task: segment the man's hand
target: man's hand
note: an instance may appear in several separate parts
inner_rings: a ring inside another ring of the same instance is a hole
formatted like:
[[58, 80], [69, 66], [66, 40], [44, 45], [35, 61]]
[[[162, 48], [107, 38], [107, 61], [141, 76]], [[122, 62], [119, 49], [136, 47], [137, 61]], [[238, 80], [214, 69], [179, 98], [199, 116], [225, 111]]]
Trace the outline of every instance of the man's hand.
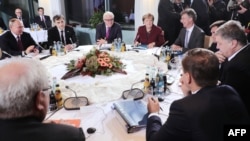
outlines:
[[237, 13], [244, 14], [247, 10], [247, 9], [241, 5], [238, 5], [242, 8], [236, 12], [239, 12]]
[[100, 39], [98, 40], [97, 41], [97, 45], [99, 45], [99, 46], [108, 42], [104, 39]]
[[148, 109], [148, 112], [151, 113], [158, 113], [160, 109], [159, 103], [158, 100], [153, 98], [154, 97], [149, 97], [148, 100], [148, 107], [147, 105]]
[[37, 48], [36, 49], [34, 45], [32, 45], [28, 47], [25, 51], [26, 54], [32, 53], [39, 54], [39, 50]]
[[64, 46], [66, 51], [67, 52], [73, 50], [74, 47], [73, 44], [68, 44]]
[[226, 58], [220, 51], [217, 51], [215, 54], [219, 60], [219, 62], [220, 64], [224, 62]]
[[182, 51], [182, 47], [177, 45], [172, 44], [174, 45], [171, 46], [171, 50], [176, 51]]

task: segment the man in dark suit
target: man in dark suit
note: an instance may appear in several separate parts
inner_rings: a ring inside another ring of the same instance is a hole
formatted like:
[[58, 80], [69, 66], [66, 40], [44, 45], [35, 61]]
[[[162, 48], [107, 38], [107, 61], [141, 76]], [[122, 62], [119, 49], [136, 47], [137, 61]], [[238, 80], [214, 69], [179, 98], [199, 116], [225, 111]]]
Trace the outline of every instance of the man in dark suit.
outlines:
[[67, 51], [71, 50], [76, 47], [78, 46], [78, 42], [76, 37], [74, 29], [72, 27], [68, 26], [65, 25], [65, 21], [63, 16], [61, 15], [56, 15], [53, 17], [53, 21], [55, 25], [55, 26], [49, 29], [48, 32], [48, 44], [49, 46], [53, 46], [54, 42], [58, 42], [59, 41], [63, 44]]
[[221, 65], [221, 74], [220, 78], [221, 84], [225, 84], [230, 85], [240, 94], [241, 98], [245, 104], [247, 108], [249, 113], [250, 113], [250, 96], [249, 92], [250, 76], [250, 66], [249, 62], [250, 58], [250, 46], [247, 42], [246, 36], [240, 22], [232, 20], [231, 20], [219, 27], [216, 31], [215, 35], [216, 37], [217, 47], [219, 50], [216, 54], [220, 61]]
[[168, 43], [169, 46], [172, 45], [178, 36], [178, 32], [179, 33], [182, 26], [180, 22], [180, 14], [175, 11], [173, 3], [169, 0], [160, 0], [159, 4], [158, 5], [158, 21], [157, 25], [161, 27], [164, 32], [164, 37], [166, 41], [170, 41]]
[[77, 128], [70, 125], [60, 124], [49, 122], [44, 121], [49, 107], [49, 97], [51, 89], [47, 75], [47, 71], [41, 62], [35, 59], [25, 58], [9, 60], [9, 62], [5, 64], [0, 66], [0, 75], [1, 73], [0, 82], [0, 94], [1, 92], [0, 101], [1, 101], [0, 105], [1, 109], [0, 116], [0, 141], [15, 141], [17, 140], [30, 141], [34, 140], [39, 141], [85, 141], [85, 137], [82, 128]]
[[22, 14], [23, 14], [21, 9], [20, 8], [16, 8], [15, 10], [15, 14], [16, 16], [12, 18], [16, 18], [20, 20], [23, 24], [25, 28], [29, 28], [30, 26], [29, 20], [23, 17]]
[[159, 102], [151, 97], [148, 100], [148, 106], [149, 116], [147, 121], [146, 136], [147, 141], [188, 141], [222, 141], [224, 135], [223, 130], [225, 125], [243, 125], [250, 124], [250, 118], [244, 105], [238, 93], [231, 87], [227, 85], [217, 86], [219, 71], [219, 61], [213, 52], [209, 50], [201, 48], [196, 48], [187, 51], [182, 61], [183, 74], [180, 79], [181, 88], [185, 96], [184, 98], [174, 101], [170, 106], [169, 116], [163, 125], [158, 114], [159, 110]]
[[44, 8], [43, 7], [39, 7], [38, 9], [38, 13], [39, 15], [34, 18], [34, 22], [38, 24], [41, 28], [48, 29], [52, 27], [52, 23], [50, 17], [46, 15], [44, 15]]
[[10, 55], [5, 54], [4, 58], [5, 57], [10, 57], [11, 55], [16, 56], [20, 55], [23, 56], [33, 52], [37, 54], [39, 53], [39, 50], [35, 48], [37, 45], [29, 33], [23, 32], [23, 25], [20, 20], [14, 18], [10, 20], [9, 25], [10, 31], [6, 31], [3, 35], [0, 36], [0, 48], [4, 51], [8, 53]]
[[118, 38], [122, 39], [122, 34], [120, 25], [118, 23], [114, 22], [114, 14], [112, 12], [108, 11], [106, 11], [103, 15], [103, 22], [97, 25], [96, 30], [96, 40], [98, 45], [101, 45], [107, 43], [111, 43], [115, 40], [113, 39], [118, 39]]
[[205, 35], [202, 29], [201, 29], [197, 26], [194, 23], [197, 17], [196, 13], [193, 9], [189, 8], [188, 8], [181, 12], [181, 21], [183, 25], [183, 27], [180, 32], [177, 39], [175, 41], [171, 48], [174, 50], [181, 50], [184, 52], [192, 48], [196, 48], [198, 47], [203, 48], [204, 46], [204, 37]]
[[1, 29], [6, 30], [7, 28], [1, 16], [0, 18], [0, 28], [3, 28]]
[[209, 35], [210, 31], [209, 30], [209, 23], [210, 25], [209, 18], [209, 7], [207, 3], [207, 0], [185, 0], [189, 7], [193, 9], [194, 9], [197, 14], [197, 21], [196, 19], [195, 24], [201, 28], [206, 34], [207, 35]]

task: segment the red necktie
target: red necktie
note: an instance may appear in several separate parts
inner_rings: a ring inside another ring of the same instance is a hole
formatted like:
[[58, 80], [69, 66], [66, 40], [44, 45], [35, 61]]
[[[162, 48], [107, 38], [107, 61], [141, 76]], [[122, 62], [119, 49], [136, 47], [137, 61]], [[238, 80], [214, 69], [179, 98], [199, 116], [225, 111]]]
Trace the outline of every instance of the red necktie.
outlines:
[[23, 47], [20, 36], [17, 36], [17, 44], [20, 51], [23, 51]]
[[109, 26], [106, 30], [106, 39], [110, 38], [109, 37], [110, 32], [110, 28]]

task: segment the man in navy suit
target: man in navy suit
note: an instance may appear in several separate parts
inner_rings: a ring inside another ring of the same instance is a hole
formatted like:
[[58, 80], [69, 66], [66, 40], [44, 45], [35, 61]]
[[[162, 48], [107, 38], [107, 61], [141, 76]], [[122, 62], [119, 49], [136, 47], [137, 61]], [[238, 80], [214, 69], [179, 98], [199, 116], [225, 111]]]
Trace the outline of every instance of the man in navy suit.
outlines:
[[240, 95], [247, 108], [249, 113], [250, 113], [250, 95], [249, 91], [250, 77], [250, 62], [249, 64], [250, 56], [250, 45], [248, 44], [247, 43], [247, 39], [243, 29], [241, 25], [238, 21], [231, 20], [219, 27], [216, 31], [215, 35], [216, 37], [217, 47], [219, 50], [216, 54], [220, 61], [221, 65], [221, 75], [219, 80], [220, 80], [222, 84], [226, 84], [230, 85], [236, 89], [236, 90]]
[[49, 29], [48, 32], [48, 44], [49, 46], [53, 46], [54, 42], [58, 42], [58, 41], [62, 42], [67, 51], [71, 50], [76, 47], [77, 47], [78, 44], [74, 29], [72, 27], [65, 25], [65, 23], [64, 16], [60, 15], [56, 15], [53, 17], [53, 21], [55, 25], [55, 26]]
[[39, 15], [34, 18], [34, 22], [38, 24], [41, 28], [47, 29], [51, 28], [52, 25], [50, 17], [46, 15], [44, 15], [44, 8], [43, 7], [39, 7], [38, 9], [38, 13]]
[[96, 30], [96, 40], [98, 45], [101, 45], [107, 43], [111, 43], [115, 40], [113, 39], [118, 39], [118, 38], [122, 39], [122, 34], [120, 25], [118, 23], [114, 22], [114, 14], [112, 12], [108, 11], [103, 14], [103, 22], [97, 25]]
[[188, 8], [181, 12], [181, 21], [183, 25], [183, 27], [180, 32], [177, 38], [171, 48], [174, 50], [181, 50], [184, 52], [185, 52], [190, 49], [199, 47], [202, 48], [204, 47], [204, 37], [205, 35], [202, 29], [201, 29], [197, 26], [194, 24], [197, 17], [196, 13], [193, 9], [189, 8]]
[[10, 31], [6, 31], [5, 33], [0, 36], [0, 48], [4, 51], [8, 53], [9, 55], [4, 54], [6, 55], [4, 57], [16, 56], [20, 55], [23, 56], [28, 54], [32, 52], [37, 53], [35, 54], [39, 53], [39, 50], [35, 48], [37, 45], [29, 33], [23, 32], [23, 25], [21, 21], [15, 18], [14, 18], [9, 21], [9, 25]]
[[244, 105], [239, 95], [231, 86], [225, 85], [219, 86], [217, 85], [219, 73], [219, 61], [212, 51], [202, 48], [195, 48], [187, 51], [182, 61], [183, 72], [181, 78], [180, 77], [181, 88], [185, 96], [184, 98], [174, 101], [170, 106], [169, 116], [163, 126], [158, 113], [160, 108], [157, 99], [149, 98], [148, 101], [148, 106], [149, 116], [147, 121], [146, 136], [147, 141], [188, 141], [223, 141], [223, 129], [225, 125], [245, 125], [250, 123], [250, 118]]
[[7, 28], [1, 16], [0, 18], [0, 28], [3, 28], [1, 29], [6, 30]]

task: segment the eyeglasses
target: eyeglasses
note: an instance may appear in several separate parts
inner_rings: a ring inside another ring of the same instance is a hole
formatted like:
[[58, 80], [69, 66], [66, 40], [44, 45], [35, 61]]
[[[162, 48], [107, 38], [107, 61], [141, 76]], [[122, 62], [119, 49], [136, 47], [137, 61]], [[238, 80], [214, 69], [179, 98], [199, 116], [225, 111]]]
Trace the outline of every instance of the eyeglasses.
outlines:
[[43, 92], [49, 92], [50, 88], [51, 89], [53, 88], [50, 86], [47, 88], [42, 89]]
[[107, 22], [112, 21], [115, 19], [104, 19], [104, 21], [109, 21]]

